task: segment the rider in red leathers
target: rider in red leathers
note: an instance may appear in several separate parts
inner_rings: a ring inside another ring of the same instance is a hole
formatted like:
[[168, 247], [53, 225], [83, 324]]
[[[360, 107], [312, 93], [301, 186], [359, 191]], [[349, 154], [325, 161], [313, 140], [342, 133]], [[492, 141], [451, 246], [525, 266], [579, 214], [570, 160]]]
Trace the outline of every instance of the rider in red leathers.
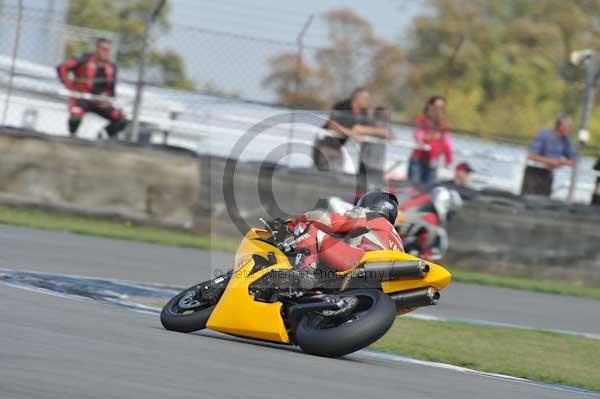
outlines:
[[[403, 247], [401, 239], [393, 225], [398, 213], [398, 202], [394, 194], [381, 190], [374, 190], [365, 194], [358, 203], [356, 207], [343, 214], [318, 210], [308, 212], [292, 220], [287, 226], [293, 229], [298, 250], [303, 250], [306, 254], [302, 264], [297, 266], [301, 269], [316, 268], [318, 263], [339, 271], [344, 271], [354, 268], [360, 261], [366, 251], [388, 249], [403, 251]], [[341, 239], [333, 235], [343, 235]]]

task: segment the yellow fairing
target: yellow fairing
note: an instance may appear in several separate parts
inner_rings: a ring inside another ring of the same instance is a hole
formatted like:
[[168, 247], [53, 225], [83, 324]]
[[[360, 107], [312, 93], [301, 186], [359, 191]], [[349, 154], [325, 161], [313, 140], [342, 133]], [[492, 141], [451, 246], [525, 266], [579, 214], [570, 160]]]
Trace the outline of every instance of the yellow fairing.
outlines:
[[[281, 315], [282, 302], [269, 303], [257, 302], [249, 293], [249, 286], [272, 270], [292, 269], [285, 255], [275, 247], [257, 239], [265, 236], [266, 232], [259, 230], [251, 230], [242, 242], [236, 255], [234, 273], [224, 293], [210, 317], [207, 324], [207, 328], [229, 334], [282, 343], [291, 343]], [[251, 254], [256, 254], [266, 258], [269, 252], [273, 252], [278, 260], [276, 264], [249, 275], [254, 265]]]
[[[421, 279], [397, 280], [382, 282], [382, 288], [385, 293], [390, 293], [426, 287], [430, 286], [440, 290], [447, 286], [450, 282], [451, 278], [451, 274], [443, 267], [434, 263], [427, 261], [430, 269], [425, 278]], [[368, 251], [363, 257], [361, 262], [366, 263], [392, 261], [408, 261], [421, 260], [419, 258], [409, 254], [401, 252], [389, 250], [382, 250], [378, 251]]]

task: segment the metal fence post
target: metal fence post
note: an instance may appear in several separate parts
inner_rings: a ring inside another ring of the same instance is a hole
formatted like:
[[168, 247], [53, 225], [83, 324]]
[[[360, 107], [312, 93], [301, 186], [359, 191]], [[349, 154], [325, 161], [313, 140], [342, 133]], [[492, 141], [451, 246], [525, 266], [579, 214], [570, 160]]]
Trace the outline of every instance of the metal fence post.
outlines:
[[[295, 69], [295, 75], [293, 91], [295, 101], [297, 100], [300, 86], [301, 77], [303, 60], [303, 52], [304, 46], [303, 39], [314, 18], [314, 14], [311, 14], [308, 18], [298, 36], [296, 41], [298, 54]], [[288, 156], [288, 166], [291, 166], [291, 161], [292, 143], [294, 134], [295, 116], [295, 111], [292, 111], [291, 119], [290, 123], [288, 141], [286, 152]]]
[[152, 11], [147, 20], [144, 34], [142, 51], [138, 68], [138, 77], [136, 85], [136, 93], [134, 101], [132, 119], [131, 142], [138, 142], [139, 138], [140, 120], [139, 120], [144, 87], [149, 44], [150, 32], [153, 24], [160, 11], [165, 4], [167, 0], [155, 0], [155, 1]]
[[[586, 64], [586, 80], [583, 98], [583, 108], [579, 131], [587, 130], [590, 116], [594, 101], [594, 91], [595, 85], [600, 69], [595, 59], [595, 53], [592, 54]], [[579, 161], [585, 146], [585, 142], [578, 139], [578, 151], [571, 172], [571, 176], [568, 195], [568, 202], [573, 203], [575, 199], [576, 188], [579, 171]]]
[[12, 94], [14, 77], [15, 72], [16, 60], [18, 56], [18, 52], [20, 44], [21, 30], [22, 21], [23, 15], [23, 0], [19, 0], [18, 5], [18, 13], [16, 26], [15, 33], [15, 38], [13, 46], [13, 50], [10, 69], [9, 72], [9, 78], [5, 101], [4, 106], [2, 120], [2, 126], [6, 125], [6, 120], [8, 115], [8, 111], [10, 100]]

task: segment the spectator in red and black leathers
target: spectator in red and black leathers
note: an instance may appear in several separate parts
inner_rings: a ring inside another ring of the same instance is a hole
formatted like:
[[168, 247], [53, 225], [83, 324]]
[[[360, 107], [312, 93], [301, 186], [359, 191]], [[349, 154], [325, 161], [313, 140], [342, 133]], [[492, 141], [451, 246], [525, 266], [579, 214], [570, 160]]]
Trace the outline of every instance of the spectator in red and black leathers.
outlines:
[[[108, 39], [101, 38], [97, 40], [95, 52], [71, 58], [57, 67], [58, 75], [65, 87], [71, 91], [99, 96], [114, 97], [117, 74], [117, 66], [110, 61], [111, 43]], [[69, 103], [69, 129], [71, 136], [75, 136], [84, 115], [89, 111], [111, 121], [105, 129], [108, 136], [114, 137], [126, 126], [127, 122], [121, 110], [114, 108], [109, 102], [100, 100], [91, 100], [80, 98], [70, 98]]]
[[408, 174], [411, 181], [417, 184], [427, 185], [435, 181], [437, 168], [441, 155], [444, 156], [446, 165], [452, 164], [452, 150], [450, 138], [450, 124], [445, 118], [445, 114], [446, 98], [439, 96], [434, 96], [429, 98], [422, 113], [416, 119], [415, 139], [417, 146], [410, 157]]

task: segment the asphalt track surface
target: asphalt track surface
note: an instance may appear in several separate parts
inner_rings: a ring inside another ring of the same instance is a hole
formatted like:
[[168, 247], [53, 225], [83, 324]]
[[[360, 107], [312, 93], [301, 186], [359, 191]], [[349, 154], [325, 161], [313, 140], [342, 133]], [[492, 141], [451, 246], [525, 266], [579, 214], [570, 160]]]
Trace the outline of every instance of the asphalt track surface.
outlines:
[[[212, 333], [180, 334], [163, 330], [156, 315], [142, 314], [89, 301], [76, 301], [0, 285], [0, 398], [103, 398], [144, 397], [148, 398], [207, 397], [248, 398], [319, 397], [482, 398], [573, 398], [587, 395], [472, 375], [356, 354], [340, 359], [324, 359], [303, 354], [293, 349], [249, 342]], [[230, 259], [230, 254], [209, 254], [205, 252], [0, 226], [0, 267], [15, 270], [27, 270], [180, 285], [187, 285], [210, 274], [208, 262], [221, 265]], [[527, 321], [530, 326], [538, 318], [554, 328], [563, 328], [565, 322], [583, 323], [585, 315], [576, 310], [557, 318], [553, 309], [554, 303], [544, 303]], [[457, 294], [448, 295], [451, 303], [465, 300], [457, 292], [474, 289], [473, 295], [482, 307], [491, 295], [480, 297], [480, 288], [455, 284]], [[598, 301], [542, 295], [541, 302], [572, 300], [577, 309], [597, 305]], [[526, 300], [535, 303], [540, 296], [534, 293], [523, 293]], [[496, 316], [493, 300], [486, 320]], [[436, 312], [444, 309], [453, 307], [442, 302]], [[598, 325], [588, 324], [592, 332], [599, 332]], [[475, 312], [471, 307], [465, 306], [465, 313]], [[507, 304], [499, 314], [507, 311]]]

